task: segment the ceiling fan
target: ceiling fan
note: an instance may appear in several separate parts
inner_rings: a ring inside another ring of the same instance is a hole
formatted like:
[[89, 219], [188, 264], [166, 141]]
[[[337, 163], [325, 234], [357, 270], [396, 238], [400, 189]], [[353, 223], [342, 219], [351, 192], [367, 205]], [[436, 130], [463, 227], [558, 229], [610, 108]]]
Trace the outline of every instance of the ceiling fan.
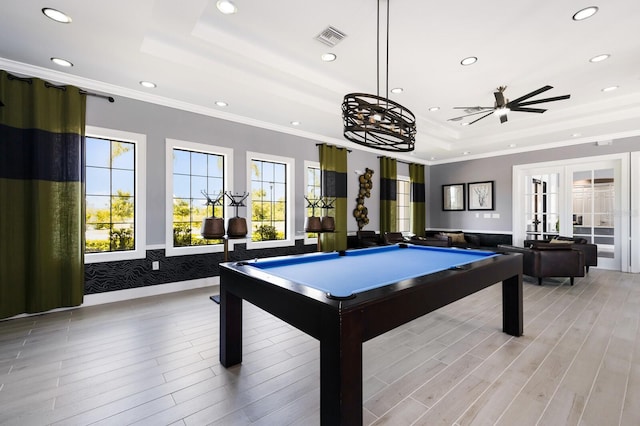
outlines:
[[467, 114], [449, 119], [448, 121], [459, 121], [463, 118], [480, 114], [485, 114], [467, 124], [472, 124], [492, 114], [496, 114], [500, 118], [500, 122], [503, 123], [507, 121], [507, 113], [511, 111], [538, 113], [544, 113], [546, 109], [527, 107], [531, 105], [567, 99], [569, 99], [571, 95], [565, 95], [554, 97], [528, 101], [526, 100], [549, 90], [554, 87], [547, 85], [543, 87], [518, 98], [512, 101], [510, 101], [504, 97], [504, 92], [507, 87], [503, 86], [498, 87], [496, 92], [494, 92], [495, 104], [493, 107], [483, 107], [479, 106], [465, 107], [454, 107], [454, 109], [463, 109]]

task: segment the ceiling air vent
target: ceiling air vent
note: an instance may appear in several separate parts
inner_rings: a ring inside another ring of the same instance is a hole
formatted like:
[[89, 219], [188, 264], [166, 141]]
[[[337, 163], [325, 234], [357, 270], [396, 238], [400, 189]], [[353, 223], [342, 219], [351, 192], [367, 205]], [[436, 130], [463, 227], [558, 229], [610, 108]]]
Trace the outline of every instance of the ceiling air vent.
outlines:
[[319, 34], [318, 34], [315, 39], [331, 47], [333, 47], [341, 41], [347, 35], [333, 27], [329, 26]]

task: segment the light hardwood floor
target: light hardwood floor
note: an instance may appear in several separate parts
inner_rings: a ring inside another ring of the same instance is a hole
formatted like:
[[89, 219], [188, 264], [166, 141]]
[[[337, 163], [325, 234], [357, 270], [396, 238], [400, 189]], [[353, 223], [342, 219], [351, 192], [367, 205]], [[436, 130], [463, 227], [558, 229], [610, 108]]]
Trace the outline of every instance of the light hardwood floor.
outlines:
[[[314, 425], [319, 423], [319, 344], [313, 339], [259, 309], [245, 303], [244, 364], [225, 370], [218, 362], [218, 306], [209, 300], [212, 288], [189, 291], [0, 322], [0, 424], [27, 426], [32, 425], [140, 424], [147, 425]], [[364, 344], [364, 424], [389, 425], [640, 425], [640, 276], [594, 269], [571, 288], [567, 280], [545, 280], [543, 287], [526, 278], [524, 286], [524, 336], [516, 339], [501, 332], [501, 287], [496, 285], [416, 320]]]

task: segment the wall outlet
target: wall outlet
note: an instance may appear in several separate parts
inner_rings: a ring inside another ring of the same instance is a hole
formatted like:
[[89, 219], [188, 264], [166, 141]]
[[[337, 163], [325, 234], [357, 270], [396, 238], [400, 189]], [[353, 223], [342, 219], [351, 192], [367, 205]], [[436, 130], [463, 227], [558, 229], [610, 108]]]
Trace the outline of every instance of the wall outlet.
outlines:
[[153, 261], [152, 264], [152, 270], [158, 270], [160, 269], [160, 265], [159, 261]]

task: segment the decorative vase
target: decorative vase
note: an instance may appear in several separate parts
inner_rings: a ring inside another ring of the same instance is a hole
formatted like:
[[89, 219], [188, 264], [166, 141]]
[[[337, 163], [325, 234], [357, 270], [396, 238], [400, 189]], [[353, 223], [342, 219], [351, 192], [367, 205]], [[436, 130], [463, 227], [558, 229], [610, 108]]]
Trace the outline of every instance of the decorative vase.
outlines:
[[209, 217], [202, 220], [201, 235], [206, 239], [220, 239], [225, 235], [224, 218]]
[[228, 228], [228, 238], [242, 238], [246, 237], [247, 233], [247, 226], [245, 218], [237, 216], [229, 219]]
[[310, 216], [312, 217], [307, 217], [305, 220], [305, 230], [306, 232], [317, 233], [322, 231], [322, 228], [321, 221], [320, 217]]
[[335, 222], [334, 217], [328, 216], [323, 216], [321, 220], [321, 227], [322, 231], [327, 232], [333, 232], [335, 229]]

